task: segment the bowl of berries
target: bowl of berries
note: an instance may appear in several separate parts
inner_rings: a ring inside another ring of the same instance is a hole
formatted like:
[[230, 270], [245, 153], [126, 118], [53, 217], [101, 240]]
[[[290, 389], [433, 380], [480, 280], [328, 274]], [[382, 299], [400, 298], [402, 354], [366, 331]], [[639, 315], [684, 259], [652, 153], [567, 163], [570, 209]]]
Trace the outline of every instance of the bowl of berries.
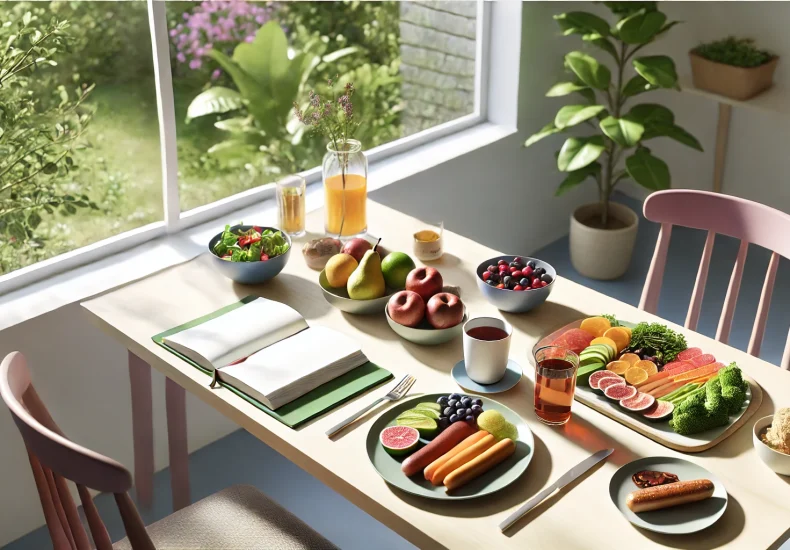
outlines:
[[528, 311], [542, 304], [548, 297], [551, 292], [556, 275], [555, 269], [549, 264], [539, 259], [523, 256], [504, 255], [489, 259], [478, 265], [476, 272], [478, 285], [480, 290], [489, 302], [502, 311], [518, 313]]

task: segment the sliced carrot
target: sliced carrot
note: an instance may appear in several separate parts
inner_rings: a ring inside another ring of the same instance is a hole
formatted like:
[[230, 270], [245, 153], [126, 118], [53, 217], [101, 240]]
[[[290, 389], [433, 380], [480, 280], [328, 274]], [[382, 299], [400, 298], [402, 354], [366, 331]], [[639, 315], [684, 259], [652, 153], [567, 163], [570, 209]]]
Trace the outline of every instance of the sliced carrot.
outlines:
[[435, 460], [424, 469], [424, 476], [426, 480], [430, 481], [437, 469], [462, 451], [470, 447], [488, 435], [488, 432], [484, 430], [479, 430], [479, 431], [463, 440], [449, 451]]
[[649, 384], [651, 384], [659, 380], [669, 377], [671, 373], [663, 371], [652, 375], [649, 375], [648, 379], [644, 382], [635, 386], [638, 388], [640, 388]]
[[644, 385], [638, 386], [639, 391], [646, 393], [648, 393], [656, 389], [665, 385], [673, 382], [673, 379], [668, 376], [650, 383]]
[[666, 384], [656, 389], [651, 392], [649, 392], [654, 398], [658, 399], [673, 392], [674, 391], [682, 387], [688, 383], [687, 381], [682, 381], [678, 382], [673, 382], [669, 384]]
[[496, 443], [496, 438], [489, 433], [480, 440], [451, 458], [437, 469], [431, 479], [432, 485], [441, 485], [447, 475], [480, 455]]
[[689, 381], [708, 374], [716, 373], [720, 369], [724, 367], [723, 363], [715, 362], [709, 364], [673, 377], [673, 381]]

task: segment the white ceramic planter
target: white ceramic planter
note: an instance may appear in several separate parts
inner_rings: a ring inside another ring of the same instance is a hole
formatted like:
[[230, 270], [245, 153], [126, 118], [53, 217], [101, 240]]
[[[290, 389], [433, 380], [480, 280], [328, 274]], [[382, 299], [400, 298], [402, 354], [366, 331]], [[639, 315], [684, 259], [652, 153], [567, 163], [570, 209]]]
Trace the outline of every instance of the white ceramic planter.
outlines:
[[620, 229], [600, 229], [590, 227], [580, 222], [600, 213], [600, 203], [594, 203], [581, 206], [570, 216], [570, 256], [573, 267], [581, 274], [592, 279], [605, 280], [615, 279], [623, 275], [630, 264], [638, 227], [638, 216], [633, 210], [621, 204], [612, 202], [609, 206], [609, 215], [621, 221], [627, 225]]

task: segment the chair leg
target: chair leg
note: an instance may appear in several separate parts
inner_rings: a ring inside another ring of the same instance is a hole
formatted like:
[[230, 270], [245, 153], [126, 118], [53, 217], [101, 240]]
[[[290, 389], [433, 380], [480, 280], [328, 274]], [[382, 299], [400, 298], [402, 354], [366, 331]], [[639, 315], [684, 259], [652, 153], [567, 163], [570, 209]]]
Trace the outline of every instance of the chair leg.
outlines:
[[187, 428], [185, 390], [171, 379], [166, 378], [166, 404], [171, 485], [174, 512], [191, 504], [188, 463]]
[[150, 365], [132, 353], [128, 351], [128, 362], [131, 390], [132, 420], [134, 451], [134, 477], [137, 500], [143, 508], [150, 508], [152, 504], [153, 492], [154, 459], [153, 440], [152, 382]]

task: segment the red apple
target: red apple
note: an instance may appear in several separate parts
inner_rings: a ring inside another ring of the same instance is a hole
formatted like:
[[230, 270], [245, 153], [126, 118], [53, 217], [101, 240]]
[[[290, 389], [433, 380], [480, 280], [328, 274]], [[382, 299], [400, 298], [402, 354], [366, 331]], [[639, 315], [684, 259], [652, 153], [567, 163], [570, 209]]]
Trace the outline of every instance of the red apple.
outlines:
[[441, 292], [443, 285], [443, 280], [441, 275], [435, 268], [429, 267], [418, 267], [411, 271], [406, 278], [406, 289], [415, 292], [421, 296], [423, 300], [427, 302], [433, 295]]
[[458, 296], [448, 293], [439, 293], [431, 297], [427, 305], [426, 316], [429, 323], [436, 329], [446, 329], [458, 325], [463, 320], [464, 312], [464, 307], [462, 302]]
[[345, 242], [340, 252], [348, 254], [355, 258], [357, 262], [361, 262], [366, 251], [371, 249], [373, 246], [370, 242], [363, 238], [353, 238]]
[[416, 327], [423, 320], [425, 313], [425, 303], [418, 293], [406, 290], [402, 290], [392, 295], [387, 304], [387, 310], [390, 318], [398, 324], [410, 327]]

